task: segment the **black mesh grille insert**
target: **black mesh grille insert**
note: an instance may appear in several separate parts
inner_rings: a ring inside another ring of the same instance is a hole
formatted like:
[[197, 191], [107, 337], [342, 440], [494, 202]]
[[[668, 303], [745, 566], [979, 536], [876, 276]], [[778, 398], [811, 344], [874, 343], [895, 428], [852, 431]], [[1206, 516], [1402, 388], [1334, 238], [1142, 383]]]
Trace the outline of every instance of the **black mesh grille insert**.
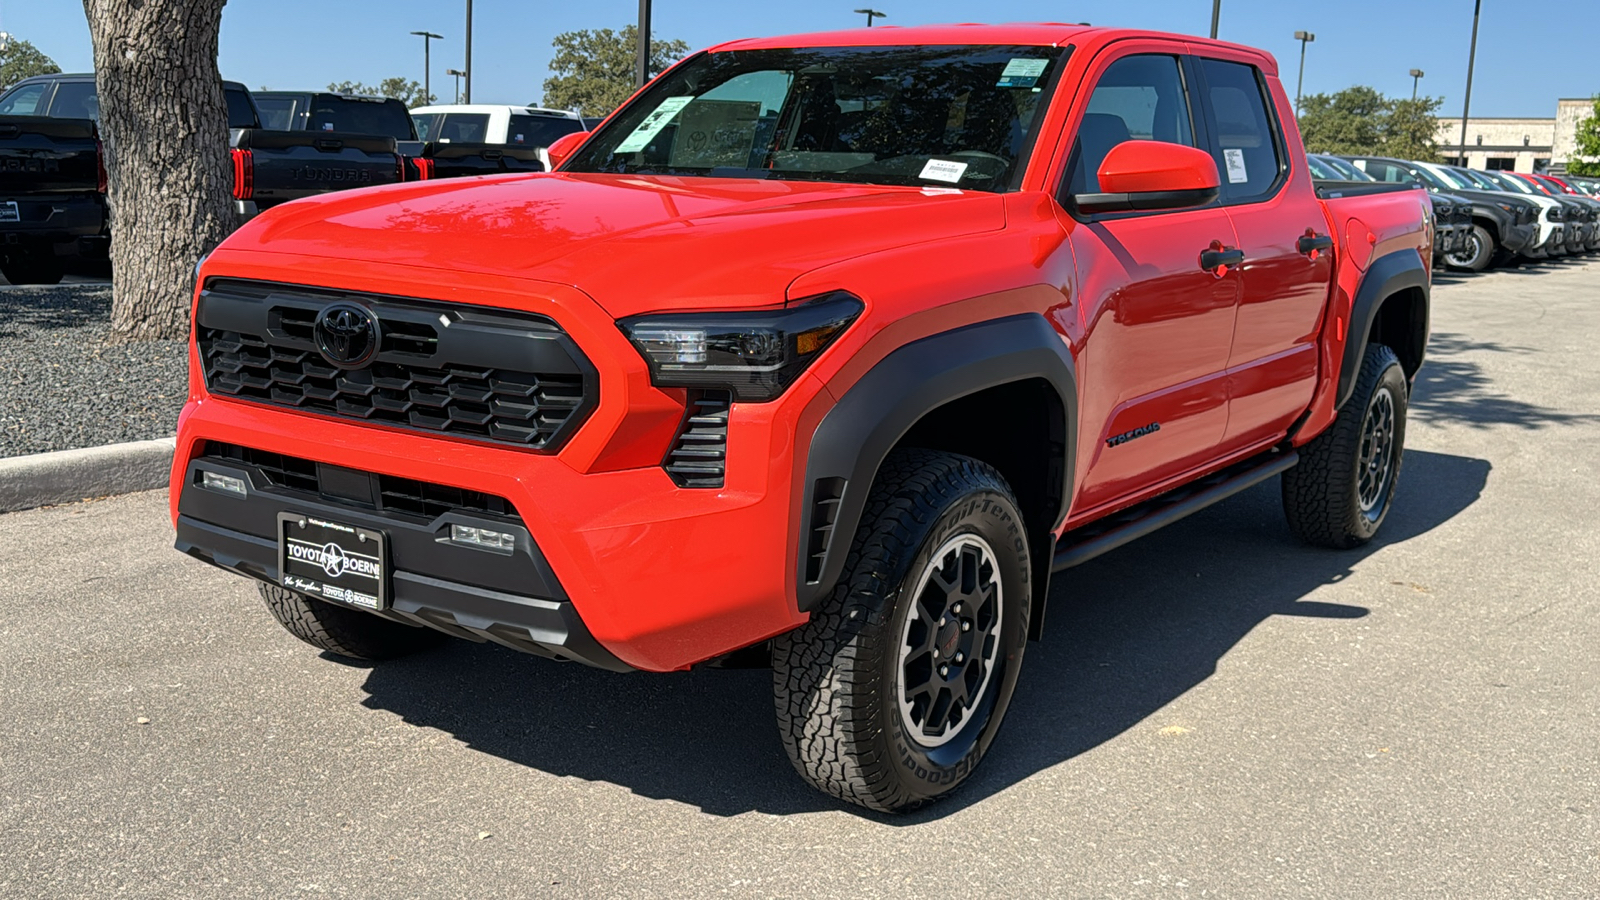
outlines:
[[369, 474], [376, 482], [376, 503], [365, 503], [353, 500], [347, 495], [330, 493], [323, 488], [319, 464], [306, 459], [210, 440], [201, 457], [246, 465], [257, 469], [273, 487], [312, 498], [431, 520], [447, 512], [460, 511], [498, 516], [521, 521], [513, 506], [505, 499], [491, 494], [381, 474]]
[[[598, 399], [595, 371], [567, 335], [548, 318], [528, 314], [252, 282], [221, 280], [206, 284], [197, 316], [196, 338], [208, 389], [215, 394], [356, 420], [515, 445], [537, 450], [554, 450], [578, 426]], [[336, 368], [316, 349], [314, 327], [319, 310], [335, 301], [355, 302], [374, 313], [381, 333], [379, 350], [371, 364], [355, 369]]]
[[680, 487], [699, 488], [720, 488], [724, 485], [728, 422], [732, 399], [727, 390], [690, 390], [684, 421], [664, 464], [665, 470]]

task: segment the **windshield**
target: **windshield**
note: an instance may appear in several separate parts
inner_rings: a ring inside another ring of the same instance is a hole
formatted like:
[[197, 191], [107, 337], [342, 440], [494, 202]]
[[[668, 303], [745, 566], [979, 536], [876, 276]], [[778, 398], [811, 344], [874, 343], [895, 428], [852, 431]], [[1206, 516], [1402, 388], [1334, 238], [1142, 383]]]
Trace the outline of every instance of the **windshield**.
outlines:
[[347, 98], [329, 94], [312, 95], [305, 130], [335, 132], [392, 137], [399, 141], [417, 140], [408, 109], [400, 101], [391, 99], [373, 100]]
[[1541, 194], [1544, 192], [1538, 189], [1539, 186], [1534, 185], [1523, 179], [1514, 175], [1504, 175], [1495, 180], [1508, 186], [1507, 189], [1526, 194]]
[[1329, 180], [1348, 180], [1339, 172], [1329, 165], [1325, 159], [1317, 156], [1307, 156], [1308, 166], [1314, 178]]
[[1501, 191], [1501, 188], [1488, 179], [1470, 170], [1457, 168], [1452, 168], [1451, 172], [1464, 182], [1466, 186], [1493, 191]]
[[1358, 169], [1348, 161], [1337, 157], [1322, 157], [1328, 166], [1341, 173], [1349, 180], [1369, 182], [1376, 181], [1374, 177]]
[[1001, 192], [1012, 188], [1034, 139], [1052, 76], [1066, 56], [1063, 48], [1032, 46], [877, 46], [733, 51], [702, 54], [661, 77], [640, 98], [616, 114], [563, 169], [569, 171], [758, 178], [963, 188]]
[[1419, 166], [1415, 171], [1418, 176], [1439, 188], [1447, 190], [1454, 189], [1473, 189], [1473, 186], [1450, 170], [1428, 168]]

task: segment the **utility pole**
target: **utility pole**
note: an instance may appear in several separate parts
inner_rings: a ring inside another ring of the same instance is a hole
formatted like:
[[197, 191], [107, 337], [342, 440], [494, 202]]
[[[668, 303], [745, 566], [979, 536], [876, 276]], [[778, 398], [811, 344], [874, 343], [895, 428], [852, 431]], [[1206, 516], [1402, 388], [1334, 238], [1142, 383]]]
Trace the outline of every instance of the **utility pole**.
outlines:
[[436, 34], [426, 31], [414, 31], [410, 34], [423, 37], [425, 50], [424, 57], [424, 94], [425, 98], [424, 105], [431, 103], [433, 99], [431, 92], [431, 61], [430, 57], [431, 39], [442, 39], [442, 35]]
[[1482, 0], [1475, 0], [1474, 16], [1469, 54], [1469, 60], [1460, 135], [1460, 164], [1466, 166], [1466, 143], [1471, 91], [1475, 61], [1475, 51]]
[[472, 54], [472, 34], [473, 0], [466, 0], [466, 24], [464, 77], [465, 81], [465, 87], [462, 100], [466, 103], [471, 104], [472, 76], [473, 69]]
[[641, 88], [650, 80], [651, 40], [651, 0], [639, 0], [638, 19], [638, 38], [636, 48], [636, 88]]
[[1408, 72], [1414, 78], [1413, 94], [1412, 101], [1416, 101], [1418, 94], [1418, 85], [1420, 78], [1424, 76], [1424, 71], [1420, 69], [1414, 68]]
[[1302, 31], [1295, 31], [1294, 38], [1302, 42], [1302, 46], [1295, 104], [1296, 117], [1300, 115], [1304, 70], [1307, 44], [1315, 40], [1314, 33]]
[[1221, 0], [1213, 0], [1213, 6], [1211, 22], [1210, 35], [1210, 39], [1217, 39], [1219, 26]]
[[887, 18], [886, 13], [869, 8], [853, 10], [858, 14], [864, 14], [867, 18], [867, 27], [872, 27], [874, 18]]
[[457, 69], [447, 69], [446, 74], [455, 77], [454, 103], [459, 104], [461, 100], [461, 77], [467, 73]]

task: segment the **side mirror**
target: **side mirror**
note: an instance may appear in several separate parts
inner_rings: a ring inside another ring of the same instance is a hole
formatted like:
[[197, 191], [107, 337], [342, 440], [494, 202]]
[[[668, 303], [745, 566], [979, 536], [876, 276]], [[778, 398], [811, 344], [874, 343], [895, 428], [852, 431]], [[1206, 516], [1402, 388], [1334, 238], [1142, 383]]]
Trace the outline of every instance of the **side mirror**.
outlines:
[[589, 137], [590, 132], [582, 131], [565, 135], [550, 144], [546, 150], [549, 160], [549, 169], [553, 171], [564, 163], [579, 147]]
[[1192, 147], [1158, 141], [1132, 140], [1118, 144], [1106, 155], [1097, 172], [1101, 193], [1076, 194], [1071, 198], [1079, 211], [1086, 213], [1163, 210], [1202, 206], [1215, 200], [1219, 196], [1220, 179], [1216, 163], [1209, 153]]

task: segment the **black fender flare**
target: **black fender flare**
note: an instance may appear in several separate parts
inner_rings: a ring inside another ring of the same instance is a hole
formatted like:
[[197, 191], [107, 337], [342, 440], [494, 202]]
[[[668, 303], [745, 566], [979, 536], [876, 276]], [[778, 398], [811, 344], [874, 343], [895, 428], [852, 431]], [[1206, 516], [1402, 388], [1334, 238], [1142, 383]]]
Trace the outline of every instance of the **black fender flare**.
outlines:
[[[1426, 298], [1430, 288], [1430, 274], [1416, 251], [1408, 249], [1391, 252], [1370, 263], [1353, 300], [1348, 329], [1348, 337], [1343, 350], [1334, 407], [1341, 410], [1353, 393], [1357, 377], [1373, 326], [1383, 302], [1401, 291], [1414, 288], [1422, 290]], [[1428, 327], [1428, 308], [1424, 301], [1420, 331], [1422, 346], [1414, 348], [1418, 367], [1421, 363], [1426, 344]], [[1395, 348], [1398, 353], [1409, 348]]]
[[[1020, 314], [955, 328], [901, 346], [876, 364], [840, 398], [811, 435], [799, 521], [796, 593], [800, 611], [810, 611], [832, 590], [841, 575], [873, 481], [889, 450], [925, 415], [948, 402], [989, 388], [1031, 379], [1044, 379], [1062, 400], [1066, 436], [1061, 449], [1062, 495], [1053, 514], [1052, 529], [1064, 520], [1072, 494], [1077, 418], [1077, 384], [1074, 360], [1064, 339], [1041, 314]], [[1040, 610], [1047, 579], [1033, 603]], [[1047, 578], [1050, 553], [1042, 553]], [[812, 561], [820, 548], [820, 567]]]

